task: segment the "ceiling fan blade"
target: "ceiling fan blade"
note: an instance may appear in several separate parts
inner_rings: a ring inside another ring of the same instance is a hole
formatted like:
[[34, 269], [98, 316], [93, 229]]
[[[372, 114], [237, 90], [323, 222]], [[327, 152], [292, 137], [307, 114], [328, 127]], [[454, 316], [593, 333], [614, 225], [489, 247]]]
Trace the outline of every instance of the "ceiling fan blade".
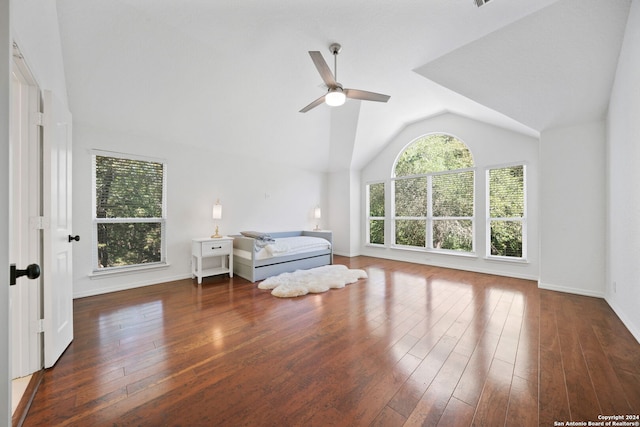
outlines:
[[382, 94], [366, 91], [354, 89], [344, 89], [344, 92], [347, 98], [363, 100], [372, 101], [383, 102], [387, 102], [391, 96]]
[[322, 55], [319, 51], [308, 51], [318, 71], [321, 76], [327, 87], [332, 88], [338, 86], [333, 74], [327, 64]]
[[325, 99], [325, 95], [324, 95], [319, 98], [315, 100], [308, 105], [303, 108], [298, 112], [300, 112], [304, 113], [321, 104], [324, 103]]

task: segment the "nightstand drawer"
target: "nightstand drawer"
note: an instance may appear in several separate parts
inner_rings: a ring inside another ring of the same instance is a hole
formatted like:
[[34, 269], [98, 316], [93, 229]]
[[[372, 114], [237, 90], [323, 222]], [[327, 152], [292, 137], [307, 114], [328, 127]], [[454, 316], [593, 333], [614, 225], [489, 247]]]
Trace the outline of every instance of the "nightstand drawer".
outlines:
[[222, 241], [218, 242], [214, 241], [202, 242], [202, 256], [228, 255], [231, 254], [231, 248], [232, 242], [228, 241]]

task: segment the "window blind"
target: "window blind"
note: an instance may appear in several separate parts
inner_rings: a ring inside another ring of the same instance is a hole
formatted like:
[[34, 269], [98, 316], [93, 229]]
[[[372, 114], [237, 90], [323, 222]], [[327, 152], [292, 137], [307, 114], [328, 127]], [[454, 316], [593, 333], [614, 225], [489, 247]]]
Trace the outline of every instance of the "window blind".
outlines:
[[161, 163], [102, 156], [95, 156], [96, 200], [96, 218], [161, 218], [163, 214], [163, 164]]

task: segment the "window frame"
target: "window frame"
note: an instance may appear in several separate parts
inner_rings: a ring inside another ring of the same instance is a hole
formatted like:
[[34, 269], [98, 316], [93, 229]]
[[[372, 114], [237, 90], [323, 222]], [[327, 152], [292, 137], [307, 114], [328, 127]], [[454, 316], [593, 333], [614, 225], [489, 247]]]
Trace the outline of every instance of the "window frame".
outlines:
[[[369, 182], [365, 185], [366, 203], [366, 211], [365, 215], [366, 219], [366, 229], [365, 233], [366, 245], [377, 247], [385, 247], [387, 242], [387, 235], [386, 230], [387, 222], [387, 199], [388, 187], [385, 180], [382, 180]], [[384, 216], [371, 216], [371, 210], [370, 187], [373, 185], [383, 185], [384, 197], [383, 201], [384, 205]], [[379, 220], [383, 221], [383, 243], [375, 243], [371, 242], [371, 220]]]
[[[92, 259], [91, 272], [90, 276], [99, 276], [126, 272], [130, 272], [168, 266], [167, 257], [166, 227], [167, 223], [167, 161], [164, 159], [118, 152], [114, 152], [99, 150], [90, 150], [92, 175], [91, 179], [92, 191]], [[115, 158], [138, 161], [157, 163], [161, 163], [163, 168], [162, 179], [162, 217], [138, 218], [125, 218], [121, 217], [113, 218], [97, 218], [96, 163], [96, 156]], [[98, 257], [98, 224], [123, 224], [125, 223], [142, 223], [155, 224], [159, 223], [161, 228], [160, 235], [160, 261], [138, 264], [108, 267], [99, 268]]]
[[[486, 223], [486, 259], [510, 262], [528, 262], [528, 253], [527, 249], [528, 245], [528, 195], [527, 162], [512, 162], [503, 164], [488, 166], [485, 171], [485, 190], [486, 199], [485, 203], [486, 207], [485, 219]], [[491, 207], [490, 202], [491, 192], [490, 171], [495, 170], [511, 168], [521, 166], [523, 169], [523, 217], [491, 217]], [[494, 221], [505, 221], [520, 222], [522, 231], [522, 257], [516, 257], [501, 255], [493, 255], [491, 252], [491, 223]]]

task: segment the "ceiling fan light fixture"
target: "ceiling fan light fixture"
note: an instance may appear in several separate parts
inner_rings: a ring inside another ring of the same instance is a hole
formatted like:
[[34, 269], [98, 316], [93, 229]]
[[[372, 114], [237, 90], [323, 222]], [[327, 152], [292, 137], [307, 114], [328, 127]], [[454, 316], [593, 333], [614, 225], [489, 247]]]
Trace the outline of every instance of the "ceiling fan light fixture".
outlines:
[[325, 103], [330, 106], [340, 106], [344, 104], [346, 100], [346, 96], [341, 88], [336, 88], [330, 90], [325, 96]]

